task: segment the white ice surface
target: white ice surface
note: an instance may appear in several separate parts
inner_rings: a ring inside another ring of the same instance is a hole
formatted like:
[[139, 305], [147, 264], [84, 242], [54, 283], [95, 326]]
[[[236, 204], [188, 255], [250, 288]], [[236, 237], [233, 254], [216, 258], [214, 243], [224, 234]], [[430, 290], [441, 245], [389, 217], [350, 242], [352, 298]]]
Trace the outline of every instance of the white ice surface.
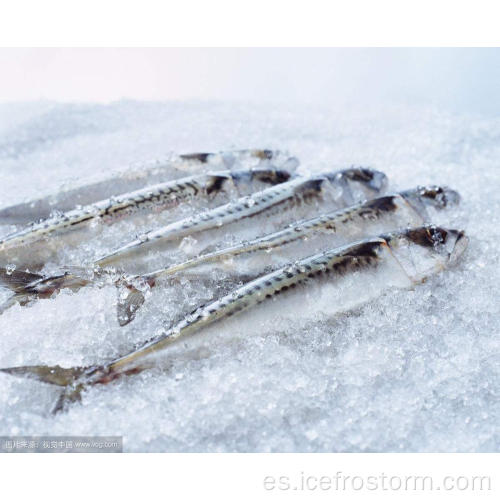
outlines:
[[[431, 109], [405, 107], [364, 110], [327, 109], [319, 107], [278, 107], [238, 103], [139, 103], [126, 101], [104, 106], [86, 105], [36, 104], [0, 105], [0, 207], [55, 191], [62, 183], [84, 176], [98, 176], [127, 168], [130, 164], [164, 157], [170, 153], [260, 147], [285, 149], [301, 158], [302, 168], [309, 171], [360, 164], [384, 170], [390, 177], [392, 190], [422, 184], [448, 184], [462, 193], [461, 208], [441, 214], [436, 222], [466, 230], [471, 242], [460, 264], [411, 291], [392, 291], [356, 310], [342, 315], [314, 314], [305, 322], [296, 322], [291, 311], [278, 326], [255, 324], [255, 334], [214, 350], [210, 356], [195, 360], [178, 360], [171, 371], [153, 370], [90, 390], [68, 412], [53, 416], [47, 414], [57, 394], [49, 385], [0, 375], [0, 427], [2, 435], [123, 435], [126, 451], [500, 451], [500, 376], [500, 305], [498, 287], [500, 280], [500, 119], [449, 114]], [[184, 283], [178, 288], [163, 289], [132, 324], [119, 329], [115, 316], [116, 293], [113, 287], [61, 293], [55, 300], [44, 300], [29, 308], [13, 307], [0, 317], [0, 367], [31, 364], [89, 365], [122, 354], [174, 317], [180, 306], [190, 309], [212, 297], [212, 290]]]

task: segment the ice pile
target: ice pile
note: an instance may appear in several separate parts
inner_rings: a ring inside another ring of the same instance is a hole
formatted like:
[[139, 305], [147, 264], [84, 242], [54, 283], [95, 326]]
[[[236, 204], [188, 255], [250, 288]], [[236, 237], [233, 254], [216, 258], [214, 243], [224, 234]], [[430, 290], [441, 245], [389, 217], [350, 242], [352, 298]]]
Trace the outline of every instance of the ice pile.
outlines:
[[[460, 266], [433, 278], [413, 291], [393, 291], [351, 313], [334, 317], [316, 309], [297, 319], [291, 311], [280, 311], [278, 318], [263, 316], [251, 324], [232, 323], [238, 331], [234, 341], [197, 360], [179, 360], [170, 372], [152, 370], [87, 392], [81, 403], [54, 417], [45, 413], [53, 404], [56, 390], [39, 383], [0, 375], [0, 424], [5, 435], [123, 435], [126, 451], [499, 451], [499, 390], [500, 360], [498, 283], [500, 279], [498, 249], [500, 242], [500, 165], [500, 121], [407, 107], [359, 112], [338, 109], [286, 108], [241, 104], [120, 102], [109, 106], [41, 104], [9, 106], [9, 113], [17, 117], [9, 127], [0, 105], [0, 199], [3, 206], [48, 193], [86, 177], [99, 178], [128, 167], [132, 163], [163, 158], [171, 151], [181, 152], [262, 147], [286, 149], [301, 158], [303, 172], [364, 164], [387, 172], [393, 190], [412, 187], [417, 183], [450, 185], [463, 195], [461, 207], [441, 213], [443, 225], [465, 228], [471, 242]], [[0, 366], [35, 364], [87, 365], [118, 356], [146, 338], [160, 325], [175, 319], [175, 315], [213, 298], [213, 289], [185, 281], [174, 287], [163, 287], [132, 324], [120, 329], [115, 318], [116, 291], [111, 287], [62, 292], [55, 300], [40, 301], [30, 308], [14, 307], [0, 317]]]

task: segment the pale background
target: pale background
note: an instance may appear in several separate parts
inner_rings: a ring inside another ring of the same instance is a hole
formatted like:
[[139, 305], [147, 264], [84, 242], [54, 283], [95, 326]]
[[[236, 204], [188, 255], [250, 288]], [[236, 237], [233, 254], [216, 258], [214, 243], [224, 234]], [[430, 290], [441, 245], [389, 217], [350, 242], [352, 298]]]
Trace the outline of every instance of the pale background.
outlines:
[[107, 102], [123, 98], [143, 100], [224, 100], [308, 102], [328, 102], [366, 106], [400, 103], [431, 106], [456, 111], [495, 115], [500, 111], [500, 49], [294, 49], [143, 49], [51, 49], [44, 49], [0, 49], [0, 101], [49, 100]]

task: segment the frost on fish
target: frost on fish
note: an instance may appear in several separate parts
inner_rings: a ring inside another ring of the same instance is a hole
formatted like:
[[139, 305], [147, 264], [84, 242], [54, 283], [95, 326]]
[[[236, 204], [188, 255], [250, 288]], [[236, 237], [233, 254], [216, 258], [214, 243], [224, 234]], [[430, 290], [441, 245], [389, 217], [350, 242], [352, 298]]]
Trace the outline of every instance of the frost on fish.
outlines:
[[37, 269], [52, 258], [62, 246], [78, 247], [84, 239], [95, 237], [101, 233], [102, 223], [106, 225], [129, 219], [143, 230], [152, 219], [157, 223], [159, 213], [190, 201], [192, 209], [196, 207], [194, 200], [210, 207], [224, 203], [227, 199], [260, 190], [265, 186], [286, 182], [293, 174], [293, 170], [271, 166], [246, 169], [239, 169], [209, 172], [149, 186], [133, 192], [125, 193], [65, 212], [59, 212], [49, 218], [3, 237], [0, 241], [0, 264], [14, 263], [19, 266], [28, 266], [32, 269]]
[[[379, 295], [389, 288], [408, 288], [457, 261], [467, 247], [467, 239], [462, 231], [446, 229], [434, 226], [421, 226], [368, 239], [311, 256], [249, 282], [226, 295], [195, 310], [173, 326], [164, 328], [155, 338], [126, 355], [104, 364], [88, 368], [68, 368], [40, 366], [13, 367], [1, 369], [3, 373], [32, 378], [65, 388], [55, 407], [55, 412], [63, 409], [67, 403], [78, 400], [83, 389], [96, 384], [106, 384], [124, 375], [132, 375], [158, 365], [166, 367], [180, 356], [195, 358], [217, 348], [221, 342], [231, 340], [234, 336], [249, 334], [250, 330], [261, 335], [265, 332], [242, 328], [245, 324], [259, 324], [251, 314], [271, 315], [276, 322], [281, 315], [292, 314], [298, 317], [307, 316], [309, 309], [329, 315], [354, 307]], [[229, 319], [237, 313], [244, 313], [236, 324]], [[222, 320], [227, 320], [225, 326], [218, 326]]]
[[[270, 234], [213, 252], [206, 253], [181, 263], [143, 275], [142, 282], [153, 287], [163, 278], [181, 273], [194, 281], [214, 276], [213, 287], [221, 279], [221, 273], [213, 273], [214, 269], [221, 271], [224, 276], [232, 277], [236, 281], [256, 276], [264, 270], [271, 270], [311, 254], [367, 236], [377, 234], [399, 228], [420, 226], [427, 218], [426, 206], [441, 209], [458, 202], [459, 194], [448, 188], [431, 186], [426, 188], [421, 187], [405, 191], [400, 194], [384, 196], [340, 210], [327, 213], [305, 220], [300, 220], [281, 230]], [[130, 300], [137, 300], [135, 287], [129, 285], [123, 292], [122, 302], [126, 304], [130, 293]], [[119, 315], [121, 326], [134, 319], [137, 307], [128, 315]], [[448, 194], [445, 202], [440, 196], [437, 200], [435, 193]]]
[[[383, 196], [339, 210], [325, 213], [310, 219], [296, 221], [284, 229], [213, 252], [205, 253], [191, 259], [139, 276], [124, 276], [104, 270], [82, 270], [74, 269], [61, 275], [43, 278], [32, 274], [29, 281], [21, 271], [19, 279], [16, 272], [0, 274], [0, 286], [6, 286], [16, 293], [17, 301], [11, 297], [5, 304], [5, 309], [16, 303], [23, 305], [39, 298], [49, 298], [65, 287], [76, 291], [79, 287], [91, 284], [101, 286], [114, 281], [118, 288], [117, 313], [119, 324], [123, 326], [132, 321], [145, 300], [144, 294], [170, 276], [181, 274], [192, 280], [198, 281], [202, 280], [214, 288], [223, 277], [233, 283], [251, 279], [264, 271], [270, 271], [295, 260], [325, 249], [364, 237], [377, 234], [397, 228], [414, 227], [422, 224], [427, 216], [426, 206], [441, 209], [458, 202], [459, 194], [448, 188], [430, 186], [405, 191], [399, 194]], [[21, 279], [21, 287], [13, 288], [10, 283]]]
[[[172, 256], [179, 246], [179, 240], [185, 237], [195, 235], [198, 241], [197, 254], [208, 247], [221, 246], [229, 235], [233, 243], [273, 231], [297, 219], [315, 212], [349, 206], [352, 202], [375, 197], [386, 188], [387, 178], [382, 172], [362, 167], [354, 167], [349, 169], [307, 177], [299, 177], [245, 197], [239, 198], [224, 205], [176, 221], [160, 229], [144, 233], [134, 240], [94, 261], [99, 266], [116, 265], [123, 267], [129, 272], [142, 272], [150, 264], [147, 260], [153, 256], [151, 250], [157, 249], [167, 258]], [[144, 250], [149, 252], [139, 263], [137, 257], [139, 251], [144, 255]]]
[[204, 173], [207, 169], [227, 169], [265, 167], [273, 166], [278, 168], [293, 169], [298, 165], [298, 160], [281, 151], [261, 149], [250, 149], [248, 150], [224, 151], [216, 153], [195, 153], [179, 155], [171, 155], [169, 158], [130, 168], [123, 173], [108, 179], [91, 181], [76, 187], [64, 186], [60, 188], [52, 195], [0, 209], [0, 225], [9, 224], [24, 224], [41, 219], [49, 218], [54, 209], [64, 213], [71, 210], [77, 205], [88, 205], [113, 196], [119, 193], [125, 193], [141, 189], [149, 185], [153, 185], [191, 175]]

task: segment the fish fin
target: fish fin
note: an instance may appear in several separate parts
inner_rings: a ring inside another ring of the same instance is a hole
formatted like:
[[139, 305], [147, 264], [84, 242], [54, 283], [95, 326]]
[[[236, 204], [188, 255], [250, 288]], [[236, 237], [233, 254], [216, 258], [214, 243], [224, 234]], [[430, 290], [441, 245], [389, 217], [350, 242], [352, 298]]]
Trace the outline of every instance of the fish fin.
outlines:
[[26, 366], [6, 368], [1, 368], [0, 373], [6, 373], [14, 376], [26, 378], [54, 385], [63, 388], [51, 412], [53, 415], [58, 413], [67, 409], [68, 404], [81, 400], [81, 393], [85, 386], [83, 383], [76, 383], [79, 378], [88, 368], [81, 367], [63, 368], [57, 365], [55, 366], [35, 365], [37, 366]]
[[72, 403], [81, 401], [81, 393], [84, 388], [84, 384], [79, 384], [76, 386], [69, 386], [64, 388], [61, 392], [51, 412], [52, 415], [56, 415], [56, 414], [67, 410], [68, 405]]
[[34, 273], [23, 271], [13, 270], [15, 271], [9, 271], [5, 268], [0, 268], [0, 287], [6, 288], [14, 292], [19, 293], [25, 290], [26, 287], [36, 281], [43, 279], [41, 275]]
[[130, 285], [126, 287], [119, 287], [118, 290], [117, 313], [117, 318], [120, 326], [125, 326], [135, 319], [136, 313], [145, 301], [144, 293], [133, 286]]
[[35, 365], [31, 366], [25, 366], [5, 368], [0, 368], [0, 373], [6, 373], [15, 376], [40, 381], [49, 384], [64, 387], [72, 385], [88, 368], [86, 367], [82, 367], [64, 368], [58, 365], [53, 366], [39, 365]]
[[35, 300], [36, 296], [31, 294], [25, 294], [21, 292], [17, 292], [7, 299], [4, 303], [0, 304], [0, 314], [3, 314], [7, 310], [18, 303], [22, 306], [28, 305], [27, 304], [32, 301]]

